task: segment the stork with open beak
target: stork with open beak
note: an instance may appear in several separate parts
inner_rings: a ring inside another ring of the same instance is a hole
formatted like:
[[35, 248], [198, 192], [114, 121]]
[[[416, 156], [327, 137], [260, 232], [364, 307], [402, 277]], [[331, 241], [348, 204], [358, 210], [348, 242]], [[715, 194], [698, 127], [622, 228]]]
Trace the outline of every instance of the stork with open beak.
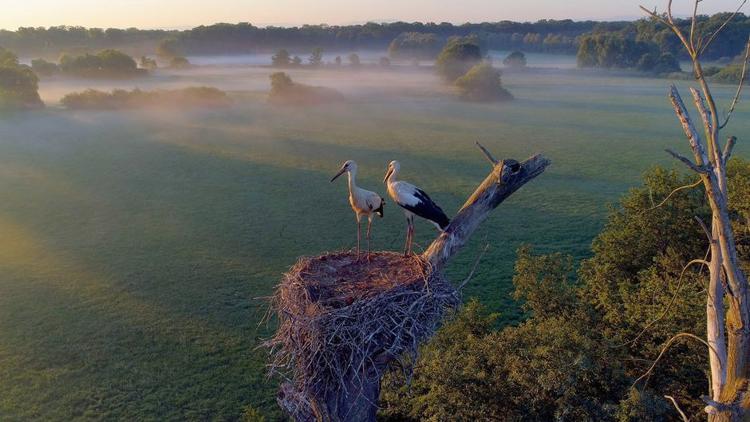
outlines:
[[383, 218], [384, 199], [377, 193], [360, 188], [356, 185], [357, 165], [353, 160], [349, 160], [344, 163], [339, 171], [331, 180], [331, 183], [345, 172], [348, 176], [349, 202], [353, 211], [355, 212], [357, 221], [357, 258], [359, 261], [360, 252], [361, 224], [361, 219], [364, 215], [368, 218], [367, 235], [367, 256], [369, 261], [370, 255], [370, 236], [373, 217], [376, 214]]
[[403, 181], [398, 181], [397, 177], [400, 170], [400, 163], [394, 160], [389, 163], [384, 180], [387, 186], [387, 190], [389, 195], [398, 205], [404, 209], [407, 223], [407, 231], [404, 255], [407, 256], [413, 252], [411, 248], [414, 232], [414, 215], [419, 216], [433, 223], [440, 231], [444, 231], [450, 222], [448, 218], [443, 211], [425, 192], [413, 185]]

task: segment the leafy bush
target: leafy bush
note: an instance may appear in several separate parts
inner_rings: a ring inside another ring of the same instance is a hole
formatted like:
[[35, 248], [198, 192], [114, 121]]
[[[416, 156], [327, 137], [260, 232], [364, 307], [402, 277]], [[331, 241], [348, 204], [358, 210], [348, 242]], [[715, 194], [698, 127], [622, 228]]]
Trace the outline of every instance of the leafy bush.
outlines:
[[56, 64], [40, 58], [32, 60], [31, 65], [32, 70], [39, 76], [51, 76], [59, 72], [59, 66]]
[[191, 65], [187, 58], [182, 56], [175, 56], [177, 57], [172, 57], [169, 62], [169, 68], [174, 69], [185, 69], [190, 67]]
[[355, 53], [353, 53], [348, 56], [348, 60], [351, 67], [360, 67], [361, 65], [360, 56]]
[[269, 95], [269, 101], [273, 103], [287, 105], [309, 105], [322, 103], [343, 101], [344, 97], [337, 91], [329, 88], [321, 87], [316, 87], [295, 83], [285, 72], [276, 72], [270, 75], [271, 85], [271, 89]]
[[[290, 55], [288, 51], [284, 49], [277, 51], [272, 57], [272, 66], [277, 67], [286, 67], [290, 65]], [[300, 62], [301, 64], [301, 59]]]
[[482, 57], [480, 46], [476, 40], [472, 38], [456, 38], [449, 41], [440, 53], [435, 63], [438, 74], [443, 77], [446, 81], [451, 83], [464, 74], [475, 65], [481, 61]]
[[646, 53], [641, 57], [636, 65], [636, 70], [658, 74], [668, 74], [681, 71], [681, 69], [678, 61], [674, 55], [668, 53], [660, 54], [660, 55], [653, 53]]
[[310, 66], [314, 67], [318, 67], [322, 65], [323, 61], [323, 50], [320, 48], [314, 48], [308, 60], [310, 64]]
[[471, 101], [496, 101], [513, 99], [513, 97], [507, 90], [502, 87], [501, 78], [501, 71], [492, 67], [491, 63], [483, 62], [471, 68], [466, 74], [455, 81], [455, 85], [459, 88], [460, 94], [463, 99]]
[[73, 76], [82, 77], [113, 77], [118, 78], [140, 76], [144, 75], [148, 72], [143, 69], [139, 69], [135, 60], [128, 55], [120, 51], [111, 49], [107, 49], [94, 54], [87, 54], [76, 56], [65, 54], [60, 58], [59, 67], [62, 73]]
[[0, 47], [0, 110], [19, 109], [27, 109], [43, 107], [43, 103], [40, 98], [38, 92], [38, 78], [31, 68], [27, 66], [19, 64], [17, 57], [13, 52]]
[[731, 64], [716, 72], [712, 77], [713, 80], [722, 83], [739, 83], [742, 76], [742, 64]]
[[118, 89], [108, 92], [91, 89], [78, 93], [67, 94], [60, 102], [69, 109], [91, 109], [95, 110], [106, 109], [110, 110], [119, 109], [149, 107], [217, 107], [230, 105], [230, 100], [226, 93], [218, 89], [210, 87], [190, 87], [177, 90], [167, 90], [145, 91], [137, 89], [130, 91]]
[[527, 61], [525, 56], [523, 52], [519, 51], [514, 51], [507, 56], [503, 61], [503, 64], [510, 68], [523, 68], [527, 65]]
[[167, 61], [174, 57], [183, 55], [183, 50], [178, 40], [174, 38], [168, 38], [161, 41], [158, 45], [156, 49], [156, 55], [161, 59]]
[[141, 56], [139, 64], [141, 68], [148, 70], [154, 70], [158, 68], [158, 64], [157, 64], [156, 60], [146, 56]]

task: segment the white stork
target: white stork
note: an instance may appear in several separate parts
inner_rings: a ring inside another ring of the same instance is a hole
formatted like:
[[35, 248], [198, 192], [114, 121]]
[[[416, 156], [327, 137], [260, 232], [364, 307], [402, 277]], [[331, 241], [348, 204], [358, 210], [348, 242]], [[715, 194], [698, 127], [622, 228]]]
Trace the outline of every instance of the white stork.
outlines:
[[331, 180], [332, 182], [341, 175], [346, 172], [348, 176], [349, 200], [352, 210], [355, 212], [357, 221], [357, 259], [359, 259], [360, 251], [360, 221], [363, 216], [367, 216], [368, 220], [367, 233], [366, 232], [368, 251], [368, 260], [370, 256], [370, 239], [371, 225], [374, 213], [383, 218], [384, 199], [377, 193], [360, 188], [356, 184], [357, 164], [354, 160], [349, 160], [344, 163], [339, 171]]
[[414, 214], [432, 222], [441, 232], [448, 226], [450, 221], [443, 211], [425, 192], [413, 185], [406, 182], [396, 180], [400, 169], [400, 163], [397, 161], [390, 161], [384, 181], [387, 185], [388, 194], [399, 206], [403, 208], [407, 222], [407, 234], [404, 254], [407, 256], [411, 253], [411, 245], [413, 240], [414, 228]]

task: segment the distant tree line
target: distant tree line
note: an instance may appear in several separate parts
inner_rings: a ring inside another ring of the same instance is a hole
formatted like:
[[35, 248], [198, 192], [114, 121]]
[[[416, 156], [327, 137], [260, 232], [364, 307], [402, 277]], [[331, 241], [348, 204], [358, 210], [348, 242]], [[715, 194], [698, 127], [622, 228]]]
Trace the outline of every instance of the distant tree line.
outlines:
[[59, 73], [69, 76], [92, 78], [126, 78], [146, 75], [147, 71], [156, 67], [155, 61], [146, 57], [141, 58], [142, 67], [140, 69], [136, 60], [121, 51], [112, 49], [106, 49], [93, 54], [88, 53], [80, 55], [63, 54], [57, 64], [40, 58], [32, 60], [31, 64], [34, 72], [40, 76], [49, 76]]
[[[620, 28], [596, 28], [590, 33], [580, 37], [577, 58], [580, 67], [635, 68], [656, 73], [665, 73], [679, 71], [678, 59], [686, 57], [672, 31], [657, 21], [648, 19], [642, 19]], [[702, 57], [707, 60], [716, 60], [728, 63], [737, 60], [737, 56], [743, 53], [750, 29], [750, 17], [739, 13], [726, 27], [704, 53]], [[731, 14], [725, 13], [709, 16], [699, 16], [696, 22], [696, 32], [706, 34], [715, 32]], [[689, 32], [691, 23], [689, 19], [676, 20], [684, 32]]]
[[625, 26], [625, 22], [604, 24], [593, 21], [551, 20], [542, 20], [534, 23], [523, 23], [507, 21], [456, 25], [448, 23], [417, 23], [398, 22], [340, 26], [318, 25], [305, 25], [297, 27], [258, 27], [248, 23], [229, 24], [223, 23], [198, 27], [185, 31], [165, 30], [114, 29], [88, 28], [76, 26], [58, 26], [46, 28], [22, 27], [15, 31], [0, 30], [0, 45], [26, 55], [39, 55], [58, 54], [65, 51], [79, 51], [131, 47], [142, 45], [155, 45], [164, 40], [171, 40], [172, 47], [181, 54], [215, 54], [265, 52], [286, 48], [362, 49], [369, 48], [385, 49], [398, 37], [404, 34], [427, 34], [441, 39], [443, 44], [449, 37], [475, 34], [487, 43], [487, 48], [500, 49], [523, 49], [527, 51], [549, 51], [574, 53], [576, 49], [576, 37], [600, 27], [619, 29]]
[[[333, 25], [306, 25], [295, 27], [260, 27], [247, 23], [230, 24], [222, 23], [185, 30], [158, 30], [85, 28], [77, 26], [58, 26], [46, 28], [22, 27], [15, 31], [0, 30], [0, 45], [24, 55], [58, 54], [64, 51], [80, 51], [153, 45], [168, 39], [180, 54], [220, 54], [276, 51], [281, 48], [307, 48], [342, 49], [387, 48], [396, 40], [397, 46], [393, 53], [398, 54], [399, 46], [406, 50], [415, 45], [437, 52], [433, 44], [436, 38], [444, 43], [449, 37], [475, 35], [490, 49], [523, 50], [529, 52], [575, 53], [584, 34], [616, 33], [626, 38], [657, 45], [658, 51], [681, 55], [676, 42], [666, 28], [650, 20], [642, 19], [634, 22], [609, 22], [558, 20], [541, 20], [533, 23], [504, 21], [456, 25], [449, 23], [416, 23], [398, 22], [339, 26]], [[706, 59], [733, 57], [741, 50], [750, 28], [750, 19], [741, 13], [724, 30], [706, 53]], [[704, 33], [717, 28], [728, 14], [717, 14], [711, 17], [701, 16], [698, 21], [699, 29]], [[684, 20], [679, 23], [687, 27], [690, 21]]]
[[633, 68], [646, 72], [651, 72], [660, 74], [680, 71], [679, 63], [675, 56], [668, 52], [660, 52], [655, 44], [628, 38], [616, 33], [599, 33], [582, 37], [581, 43], [577, 55], [578, 67], [625, 68]]

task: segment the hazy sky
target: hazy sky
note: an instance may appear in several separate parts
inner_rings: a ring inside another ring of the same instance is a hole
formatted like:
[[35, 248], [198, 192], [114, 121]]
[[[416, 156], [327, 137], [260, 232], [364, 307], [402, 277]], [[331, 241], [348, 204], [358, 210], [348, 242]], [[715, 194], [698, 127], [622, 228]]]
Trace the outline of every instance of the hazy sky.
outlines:
[[[456, 23], [507, 20], [532, 21], [545, 18], [600, 19], [632, 19], [641, 16], [638, 5], [663, 7], [667, 0], [403, 0], [130, 0], [3, 0], [0, 28], [15, 29], [20, 26], [78, 25], [90, 27], [182, 28], [219, 22], [250, 22], [257, 25], [295, 25], [303, 23], [345, 24], [371, 21], [447, 21]], [[704, 0], [701, 5], [705, 14], [735, 9], [740, 0]], [[677, 0], [675, 11], [681, 15], [687, 14], [691, 0]]]

